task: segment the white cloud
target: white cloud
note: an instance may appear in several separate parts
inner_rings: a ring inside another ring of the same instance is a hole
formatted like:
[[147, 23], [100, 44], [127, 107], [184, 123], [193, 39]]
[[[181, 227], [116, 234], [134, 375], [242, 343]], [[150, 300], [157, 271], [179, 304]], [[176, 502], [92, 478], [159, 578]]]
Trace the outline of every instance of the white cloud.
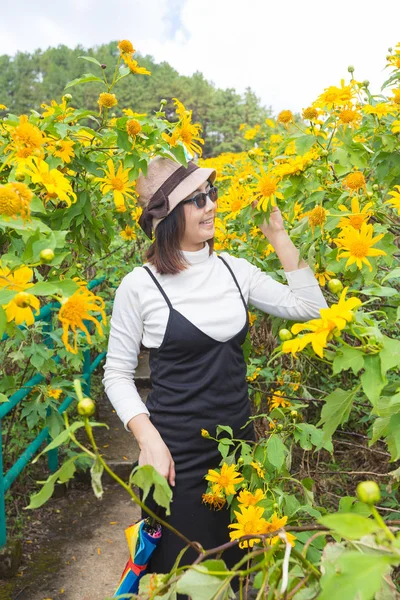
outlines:
[[[60, 4], [49, 0], [37, 0], [34, 6], [27, 0], [20, 0], [17, 5], [8, 5], [0, 25], [0, 53], [12, 54], [19, 50], [31, 51], [38, 47], [44, 48], [62, 43], [71, 46], [79, 43], [86, 47], [108, 42], [113, 39], [129, 38], [142, 54], [150, 54], [158, 61], [167, 61], [181, 73], [189, 75], [198, 70], [219, 87], [232, 87], [242, 92], [247, 86], [252, 87], [265, 105], [272, 105], [276, 111], [286, 108], [299, 111], [310, 103], [326, 86], [339, 84], [341, 78], [348, 78], [347, 65], [352, 64], [356, 67], [355, 76], [358, 80], [369, 79], [374, 92], [378, 93], [388, 72], [383, 70], [388, 47], [399, 42], [398, 21], [398, 0], [387, 0], [380, 10], [370, 10], [362, 0], [338, 0], [334, 3], [323, 0], [286, 0], [285, 4], [266, 0], [170, 0], [117, 0], [111, 5], [109, 0], [67, 0]], [[22, 11], [25, 17], [23, 24], [19, 16]]]

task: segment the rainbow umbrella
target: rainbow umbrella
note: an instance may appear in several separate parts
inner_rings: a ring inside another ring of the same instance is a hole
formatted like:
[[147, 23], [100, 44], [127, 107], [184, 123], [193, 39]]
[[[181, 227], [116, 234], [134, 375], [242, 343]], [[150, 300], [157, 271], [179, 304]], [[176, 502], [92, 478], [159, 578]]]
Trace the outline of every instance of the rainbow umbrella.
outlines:
[[158, 523], [152, 524], [153, 519], [146, 518], [128, 527], [125, 531], [129, 549], [130, 557], [123, 572], [117, 589], [113, 598], [123, 594], [136, 593], [138, 590], [140, 578], [144, 575], [150, 557], [161, 538], [161, 527]]

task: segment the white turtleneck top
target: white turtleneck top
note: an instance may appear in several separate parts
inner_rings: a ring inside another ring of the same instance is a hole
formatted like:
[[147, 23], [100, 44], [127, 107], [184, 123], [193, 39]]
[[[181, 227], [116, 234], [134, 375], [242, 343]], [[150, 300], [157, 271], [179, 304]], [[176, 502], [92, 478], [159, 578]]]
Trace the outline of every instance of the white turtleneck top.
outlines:
[[[139, 395], [134, 382], [134, 374], [137, 366], [141, 343], [148, 348], [158, 348], [161, 344], [165, 333], [169, 312], [166, 302], [156, 285], [143, 267], [137, 267], [124, 277], [116, 292], [113, 308], [110, 333], [103, 382], [108, 397], [126, 428], [128, 421], [140, 413], [150, 414]], [[159, 275], [151, 264], [146, 264], [156, 276], [174, 308], [205, 333], [216, 340], [224, 342], [231, 338], [244, 326], [246, 315], [240, 295], [230, 272], [216, 254], [209, 255], [209, 245], [199, 251], [183, 253], [189, 267], [176, 275]], [[327, 306], [318, 283], [309, 267], [285, 273], [288, 285], [283, 285], [244, 259], [220, 253], [233, 270], [246, 302], [266, 313], [286, 319], [303, 321], [319, 317], [319, 310]]]

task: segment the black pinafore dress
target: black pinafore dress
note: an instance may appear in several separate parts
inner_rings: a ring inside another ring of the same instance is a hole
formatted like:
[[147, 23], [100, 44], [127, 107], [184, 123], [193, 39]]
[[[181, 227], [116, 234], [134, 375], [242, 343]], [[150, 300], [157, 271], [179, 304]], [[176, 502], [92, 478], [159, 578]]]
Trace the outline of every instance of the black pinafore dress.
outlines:
[[[246, 367], [241, 346], [245, 340], [248, 329], [248, 309], [239, 285], [232, 270], [222, 257], [218, 256], [229, 270], [240, 294], [246, 315], [245, 325], [237, 334], [225, 342], [217, 341], [204, 333], [174, 308], [159, 282], [149, 268], [145, 268], [162, 294], [170, 310], [165, 334], [161, 347], [150, 349], [150, 363], [152, 390], [147, 401], [151, 421], [158, 430], [169, 449], [175, 463], [176, 479], [171, 506], [171, 515], [166, 518], [164, 509], [158, 508], [150, 497], [146, 501], [149, 506], [191, 540], [200, 542], [205, 549], [213, 548], [229, 541], [229, 510], [225, 507], [219, 511], [214, 511], [202, 503], [202, 494], [206, 491], [207, 482], [204, 478], [210, 468], [218, 468], [221, 458], [215, 441], [201, 437], [201, 428], [207, 429], [214, 437], [217, 425], [229, 425], [233, 430], [234, 437], [249, 440], [256, 440], [252, 421], [242, 430], [250, 415], [250, 407], [246, 377]], [[180, 538], [164, 528], [161, 541], [153, 553], [148, 566], [147, 572], [165, 573], [170, 571], [178, 554], [185, 544]], [[236, 546], [222, 555], [229, 568], [243, 556], [243, 551]], [[190, 564], [199, 555], [190, 547], [185, 553], [180, 564]], [[212, 319], [212, 306], [204, 306], [204, 310], [209, 310]]]

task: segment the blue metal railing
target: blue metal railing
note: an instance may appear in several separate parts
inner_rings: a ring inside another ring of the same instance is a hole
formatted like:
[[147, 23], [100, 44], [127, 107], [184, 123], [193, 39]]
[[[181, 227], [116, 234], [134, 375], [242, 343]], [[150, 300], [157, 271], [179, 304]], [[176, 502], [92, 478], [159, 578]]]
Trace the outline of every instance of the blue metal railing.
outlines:
[[[27, 447], [8, 471], [4, 474], [2, 450], [2, 420], [30, 393], [33, 388], [44, 380], [45, 376], [38, 373], [11, 396], [8, 401], [0, 405], [0, 549], [6, 545], [7, 539], [5, 501], [5, 494], [17, 477], [34, 456], [44, 442], [51, 441], [48, 427], [44, 427], [36, 437]], [[83, 353], [83, 367], [84, 393], [90, 396], [90, 383], [91, 375], [100, 364], [106, 355], [106, 352], [101, 352], [91, 363], [90, 349], [85, 349]], [[53, 302], [43, 307], [35, 319], [37, 321], [46, 321], [45, 333], [47, 346], [52, 346], [52, 341], [49, 335], [52, 323], [52, 312], [60, 306], [58, 302]], [[48, 452], [48, 467], [51, 472], [55, 472], [58, 467], [58, 448]], [[57, 409], [59, 414], [63, 413], [76, 398], [68, 396]], [[89, 290], [104, 282], [105, 277], [90, 281], [87, 286]], [[52, 359], [58, 364], [61, 358], [57, 355]], [[3, 336], [3, 341], [8, 336]]]

